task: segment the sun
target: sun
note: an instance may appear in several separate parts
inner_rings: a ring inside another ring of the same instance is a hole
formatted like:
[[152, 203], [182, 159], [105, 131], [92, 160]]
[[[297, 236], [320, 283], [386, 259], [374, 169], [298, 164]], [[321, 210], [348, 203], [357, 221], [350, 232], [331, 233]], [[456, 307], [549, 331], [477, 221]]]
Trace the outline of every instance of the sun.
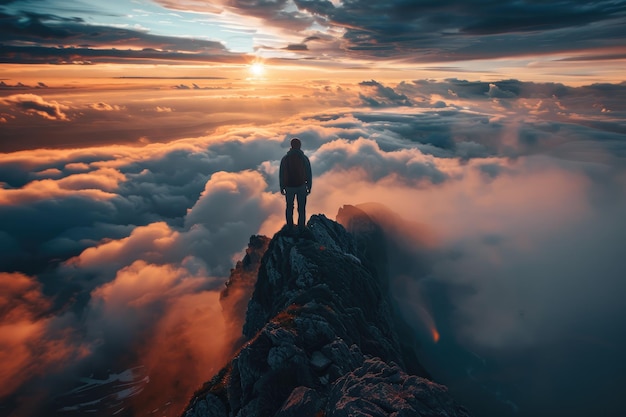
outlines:
[[250, 65], [249, 70], [252, 75], [256, 77], [261, 77], [264, 73], [265, 69], [263, 64], [259, 62], [257, 62]]

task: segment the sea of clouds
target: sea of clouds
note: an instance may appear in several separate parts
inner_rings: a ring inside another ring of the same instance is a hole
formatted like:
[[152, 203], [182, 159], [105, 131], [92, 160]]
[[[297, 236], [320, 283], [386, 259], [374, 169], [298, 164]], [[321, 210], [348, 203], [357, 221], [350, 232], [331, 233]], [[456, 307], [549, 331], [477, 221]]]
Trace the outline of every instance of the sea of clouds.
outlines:
[[[253, 233], [271, 236], [284, 224], [284, 201], [278, 189], [277, 167], [293, 136], [300, 137], [313, 168], [314, 180], [307, 210], [333, 218], [343, 204], [382, 203], [406, 220], [428, 231], [417, 239], [394, 232], [410, 252], [423, 250], [419, 269], [408, 264], [394, 272], [396, 301], [423, 341], [422, 353], [433, 374], [479, 415], [550, 415], [565, 410], [571, 415], [585, 415], [603, 409], [603, 415], [615, 415], [626, 372], [620, 354], [626, 346], [625, 259], [626, 230], [626, 84], [579, 87], [518, 82], [412, 81], [389, 86], [371, 79], [351, 90], [323, 85], [305, 99], [315, 102], [308, 111], [285, 112], [271, 122], [272, 102], [264, 104], [264, 123], [223, 123], [212, 133], [194, 136], [181, 125], [184, 139], [115, 143], [115, 137], [98, 146], [77, 146], [52, 148], [32, 146], [25, 150], [0, 154], [0, 392], [0, 398], [20, 415], [36, 415], [49, 399], [70, 389], [78, 376], [143, 365], [152, 378], [136, 410], [149, 410], [167, 397], [179, 406], [227, 361], [228, 340], [218, 299], [225, 280]], [[160, 124], [158, 112], [168, 127], [193, 117], [211, 118], [181, 99], [160, 103], [150, 115], [121, 101], [77, 106], [46, 96], [11, 92], [0, 98], [1, 122], [16, 149], [19, 123], [32, 120], [41, 136], [54, 123], [67, 135], [81, 135], [98, 114], [106, 114], [126, 139], [138, 135], [137, 122]], [[436, 343], [430, 338], [435, 325], [441, 338]], [[132, 129], [122, 121], [135, 116]]]

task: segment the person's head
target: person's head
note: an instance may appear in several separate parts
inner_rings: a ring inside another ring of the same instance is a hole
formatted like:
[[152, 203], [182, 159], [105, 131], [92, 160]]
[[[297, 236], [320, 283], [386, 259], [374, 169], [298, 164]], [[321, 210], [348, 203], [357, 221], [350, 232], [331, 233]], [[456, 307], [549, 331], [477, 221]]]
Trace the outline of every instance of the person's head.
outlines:
[[294, 149], [300, 149], [301, 147], [301, 143], [300, 139], [296, 138], [293, 138], [291, 141], [291, 148]]

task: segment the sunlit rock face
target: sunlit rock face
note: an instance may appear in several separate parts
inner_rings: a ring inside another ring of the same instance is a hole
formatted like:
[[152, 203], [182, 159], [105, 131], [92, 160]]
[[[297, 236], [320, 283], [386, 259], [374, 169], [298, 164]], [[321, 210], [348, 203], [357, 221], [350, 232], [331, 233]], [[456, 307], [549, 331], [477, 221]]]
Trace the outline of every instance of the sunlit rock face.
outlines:
[[375, 224], [356, 208], [351, 214], [344, 212], [344, 220], [357, 219], [363, 233], [356, 237], [339, 224], [321, 215], [312, 216], [305, 231], [280, 230], [272, 239], [261, 261], [253, 295], [249, 302], [243, 332], [246, 342], [223, 370], [197, 392], [183, 413], [185, 417], [199, 416], [281, 416], [315, 417], [322, 416], [469, 416], [468, 412], [449, 397], [446, 388], [427, 379], [414, 353], [407, 355], [408, 345], [399, 340], [398, 325], [401, 321], [389, 305], [380, 259], [364, 259], [371, 250], [370, 243], [385, 244], [367, 233], [376, 232]]

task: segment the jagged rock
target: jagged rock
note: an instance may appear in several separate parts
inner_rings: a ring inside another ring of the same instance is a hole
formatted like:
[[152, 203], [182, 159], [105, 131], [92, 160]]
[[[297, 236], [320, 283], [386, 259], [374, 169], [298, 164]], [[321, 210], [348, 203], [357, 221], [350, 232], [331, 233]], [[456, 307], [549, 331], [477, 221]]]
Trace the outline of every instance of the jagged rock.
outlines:
[[265, 236], [253, 235], [250, 238], [246, 253], [242, 261], [237, 262], [236, 266], [231, 271], [230, 278], [225, 282], [225, 287], [220, 294], [220, 303], [224, 312], [225, 324], [231, 330], [225, 333], [239, 337], [231, 341], [233, 346], [232, 350], [233, 352], [239, 348], [244, 341], [241, 329], [245, 321], [245, 317], [248, 303], [252, 296], [257, 279], [258, 272], [263, 254], [266, 252], [270, 239]]
[[226, 409], [222, 401], [217, 397], [210, 393], [203, 398], [198, 398], [195, 405], [194, 409], [188, 411], [186, 415], [189, 417], [201, 417], [205, 416], [222, 417], [228, 417]]
[[[307, 417], [360, 415], [365, 416], [468, 416], [467, 412], [453, 402], [444, 388], [416, 375], [409, 375], [405, 364], [406, 350], [398, 340], [396, 325], [398, 321], [390, 307], [381, 274], [364, 255], [368, 250], [339, 224], [320, 214], [310, 218], [307, 229], [300, 232], [283, 229], [273, 237], [261, 261], [253, 295], [249, 302], [243, 332], [247, 341], [224, 369], [195, 394], [184, 414], [189, 417], [212, 416], [244, 417], [297, 416]], [[219, 401], [223, 407], [216, 406], [215, 401]]]
[[330, 390], [326, 410], [326, 417], [344, 417], [358, 415], [364, 415], [372, 417], [403, 416], [429, 417], [454, 416], [469, 416], [468, 412], [456, 405], [448, 395], [445, 387], [419, 377], [408, 375], [396, 365], [389, 365], [377, 358], [369, 358], [360, 367], [338, 379]]
[[313, 389], [301, 386], [294, 389], [279, 411], [276, 413], [275, 417], [319, 417], [324, 407], [325, 400]]
[[326, 369], [332, 362], [332, 361], [321, 352], [319, 351], [314, 351], [311, 357], [311, 365], [316, 371], [320, 372]]

